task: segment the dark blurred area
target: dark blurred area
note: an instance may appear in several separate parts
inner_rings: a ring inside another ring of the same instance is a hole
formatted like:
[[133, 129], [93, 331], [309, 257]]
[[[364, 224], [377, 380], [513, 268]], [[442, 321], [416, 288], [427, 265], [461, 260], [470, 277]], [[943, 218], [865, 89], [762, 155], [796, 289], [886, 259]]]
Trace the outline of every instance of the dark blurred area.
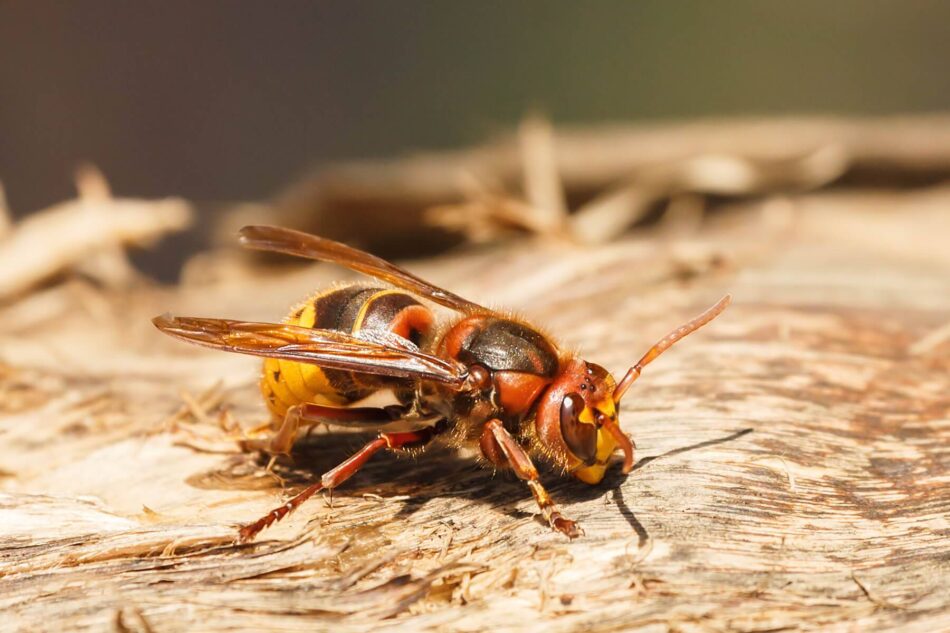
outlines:
[[560, 125], [728, 115], [807, 113], [870, 114], [940, 110], [949, 106], [950, 2], [834, 2], [470, 2], [135, 2], [88, 0], [84, 2], [0, 2], [0, 173], [13, 213], [20, 215], [72, 196], [71, 171], [83, 160], [100, 166], [117, 194], [147, 197], [179, 195], [205, 205], [267, 198], [315, 165], [356, 157], [400, 155], [417, 149], [456, 147], [510, 129], [528, 111], [544, 112]]

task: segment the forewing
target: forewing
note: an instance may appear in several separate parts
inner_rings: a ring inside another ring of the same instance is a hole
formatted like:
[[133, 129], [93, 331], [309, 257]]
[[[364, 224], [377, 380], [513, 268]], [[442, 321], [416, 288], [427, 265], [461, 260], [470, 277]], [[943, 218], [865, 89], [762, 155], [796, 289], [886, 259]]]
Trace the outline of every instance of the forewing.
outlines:
[[288, 360], [316, 365], [323, 368], [345, 370], [382, 376], [429, 380], [460, 386], [464, 381], [464, 368], [457, 364], [422, 352], [408, 341], [400, 344], [394, 338], [383, 343], [367, 340], [332, 330], [313, 329], [291, 325], [207, 318], [177, 317], [166, 314], [153, 319], [153, 323], [164, 333], [187, 342], [215, 349], [258, 356]]
[[242, 244], [253, 249], [278, 252], [323, 261], [336, 263], [356, 271], [372, 276], [419, 295], [439, 304], [465, 313], [488, 312], [488, 309], [432, 284], [395, 265], [373, 255], [338, 242], [302, 232], [274, 226], [246, 226], [240, 232]]

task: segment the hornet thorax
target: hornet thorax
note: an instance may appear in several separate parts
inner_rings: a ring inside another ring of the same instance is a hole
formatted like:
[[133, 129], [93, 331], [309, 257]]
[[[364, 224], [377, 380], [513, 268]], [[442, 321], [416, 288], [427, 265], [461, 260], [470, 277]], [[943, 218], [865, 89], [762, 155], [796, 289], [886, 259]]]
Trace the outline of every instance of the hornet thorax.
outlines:
[[480, 423], [496, 417], [514, 430], [532, 411], [538, 397], [559, 372], [560, 362], [558, 350], [548, 339], [536, 330], [517, 320], [496, 315], [473, 315], [465, 318], [450, 327], [437, 344], [437, 355], [455, 359], [467, 367], [472, 376], [475, 390], [451, 394], [451, 417], [464, 418], [471, 423]]

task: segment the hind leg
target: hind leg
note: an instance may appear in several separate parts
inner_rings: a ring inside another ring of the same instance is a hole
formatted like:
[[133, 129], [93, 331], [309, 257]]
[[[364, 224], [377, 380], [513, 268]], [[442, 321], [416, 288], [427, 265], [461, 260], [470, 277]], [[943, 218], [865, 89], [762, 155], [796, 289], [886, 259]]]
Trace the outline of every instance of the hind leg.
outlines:
[[272, 455], [289, 455], [300, 428], [318, 424], [376, 426], [399, 420], [407, 411], [407, 407], [395, 406], [380, 408], [361, 407], [347, 408], [325, 406], [312, 403], [302, 403], [289, 408], [278, 430], [269, 436], [244, 438], [240, 442], [241, 449], [249, 451], [260, 450]]
[[356, 473], [374, 455], [381, 450], [402, 450], [422, 447], [435, 437], [447, 429], [446, 421], [442, 420], [433, 426], [406, 432], [380, 433], [376, 439], [370, 441], [338, 466], [323, 474], [320, 480], [309, 486], [282, 505], [276, 508], [253, 523], [242, 527], [239, 532], [238, 542], [246, 542], [252, 539], [261, 531], [293, 511], [320, 490], [332, 490], [343, 483]]

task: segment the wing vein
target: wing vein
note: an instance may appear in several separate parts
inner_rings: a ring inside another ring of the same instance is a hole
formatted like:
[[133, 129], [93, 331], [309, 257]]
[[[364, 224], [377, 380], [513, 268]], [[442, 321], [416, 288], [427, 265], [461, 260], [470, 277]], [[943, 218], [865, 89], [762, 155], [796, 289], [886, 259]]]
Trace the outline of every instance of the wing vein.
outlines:
[[457, 386], [465, 382], [465, 368], [459, 364], [421, 351], [409, 341], [398, 347], [396, 341], [376, 342], [332, 330], [314, 329], [291, 325], [192, 317], [178, 317], [163, 315], [153, 319], [153, 323], [164, 333], [184, 341], [209, 348], [256, 356], [282, 359], [315, 365], [325, 368], [346, 370], [382, 376], [436, 381]]
[[282, 253], [322, 261], [336, 263], [353, 270], [385, 281], [395, 286], [417, 294], [443, 306], [465, 313], [490, 312], [486, 308], [430, 283], [399, 267], [376, 256], [335, 241], [279, 226], [245, 226], [240, 232], [240, 240], [243, 245], [252, 249]]

